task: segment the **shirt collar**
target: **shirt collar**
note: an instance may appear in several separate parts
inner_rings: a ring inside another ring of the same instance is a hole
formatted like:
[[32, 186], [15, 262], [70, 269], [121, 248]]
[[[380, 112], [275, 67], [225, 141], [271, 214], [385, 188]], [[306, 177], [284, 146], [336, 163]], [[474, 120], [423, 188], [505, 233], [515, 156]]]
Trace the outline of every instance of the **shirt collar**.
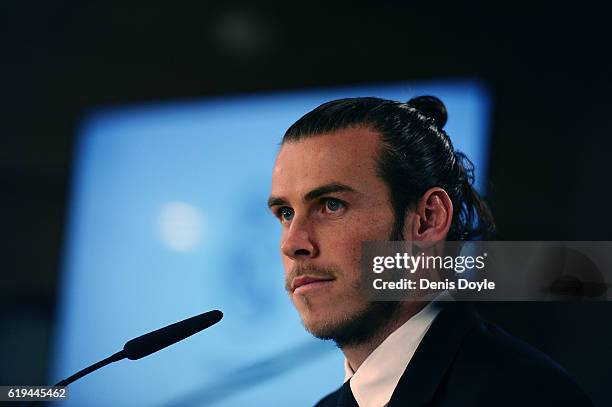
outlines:
[[444, 293], [431, 302], [392, 333], [369, 355], [356, 372], [352, 370], [346, 359], [344, 360], [345, 376], [345, 382], [351, 378], [350, 386], [356, 400], [361, 407], [380, 407], [386, 405], [390, 399], [397, 384], [425, 334], [441, 308], [437, 302], [442, 295], [449, 295]]

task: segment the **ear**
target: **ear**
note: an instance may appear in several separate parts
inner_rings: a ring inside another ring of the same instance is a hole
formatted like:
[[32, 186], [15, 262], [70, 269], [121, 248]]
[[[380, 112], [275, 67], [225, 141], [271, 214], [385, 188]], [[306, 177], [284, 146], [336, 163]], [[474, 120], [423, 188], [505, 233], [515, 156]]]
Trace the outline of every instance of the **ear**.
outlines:
[[453, 216], [453, 205], [450, 198], [444, 189], [437, 187], [433, 187], [426, 191], [419, 200], [414, 210], [409, 212], [411, 220], [405, 224], [410, 229], [403, 235], [413, 241], [437, 242], [445, 240], [451, 225]]

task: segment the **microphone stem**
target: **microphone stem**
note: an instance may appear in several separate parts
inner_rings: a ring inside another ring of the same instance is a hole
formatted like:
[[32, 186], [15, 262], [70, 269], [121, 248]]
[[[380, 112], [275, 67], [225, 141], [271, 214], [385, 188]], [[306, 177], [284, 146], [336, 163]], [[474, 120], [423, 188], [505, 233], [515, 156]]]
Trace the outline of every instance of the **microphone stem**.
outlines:
[[[105, 366], [109, 364], [126, 358], [125, 350], [122, 350], [80, 371], [61, 381], [53, 386], [66, 386], [71, 383], [88, 374]], [[29, 407], [36, 406], [47, 405], [47, 401], [32, 401], [28, 403], [23, 407]]]
[[124, 350], [122, 350], [105, 359], [98, 362], [86, 368], [55, 384], [55, 386], [66, 386], [82, 377], [111, 363], [124, 359], [126, 356]]

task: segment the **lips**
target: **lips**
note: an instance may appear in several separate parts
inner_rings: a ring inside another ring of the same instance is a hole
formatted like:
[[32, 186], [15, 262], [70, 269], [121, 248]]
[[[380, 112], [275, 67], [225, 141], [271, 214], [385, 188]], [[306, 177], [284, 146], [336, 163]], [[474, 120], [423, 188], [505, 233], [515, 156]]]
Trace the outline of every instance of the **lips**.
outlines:
[[292, 285], [292, 289], [294, 292], [297, 288], [311, 284], [316, 283], [326, 282], [334, 280], [333, 278], [329, 277], [302, 276], [293, 279]]

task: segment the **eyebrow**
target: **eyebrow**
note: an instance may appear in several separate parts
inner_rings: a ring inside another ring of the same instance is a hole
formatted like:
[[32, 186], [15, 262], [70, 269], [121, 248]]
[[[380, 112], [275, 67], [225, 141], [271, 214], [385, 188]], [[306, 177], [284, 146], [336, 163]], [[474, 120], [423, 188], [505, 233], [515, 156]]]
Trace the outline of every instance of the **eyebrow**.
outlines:
[[[347, 185], [340, 183], [329, 183], [316, 188], [310, 191], [304, 195], [303, 200], [306, 202], [311, 201], [320, 197], [327, 194], [333, 193], [344, 192], [349, 192], [354, 193], [358, 192], [351, 187]], [[274, 206], [283, 205], [288, 205], [287, 200], [281, 197], [271, 196], [268, 200], [268, 207], [270, 208]]]

